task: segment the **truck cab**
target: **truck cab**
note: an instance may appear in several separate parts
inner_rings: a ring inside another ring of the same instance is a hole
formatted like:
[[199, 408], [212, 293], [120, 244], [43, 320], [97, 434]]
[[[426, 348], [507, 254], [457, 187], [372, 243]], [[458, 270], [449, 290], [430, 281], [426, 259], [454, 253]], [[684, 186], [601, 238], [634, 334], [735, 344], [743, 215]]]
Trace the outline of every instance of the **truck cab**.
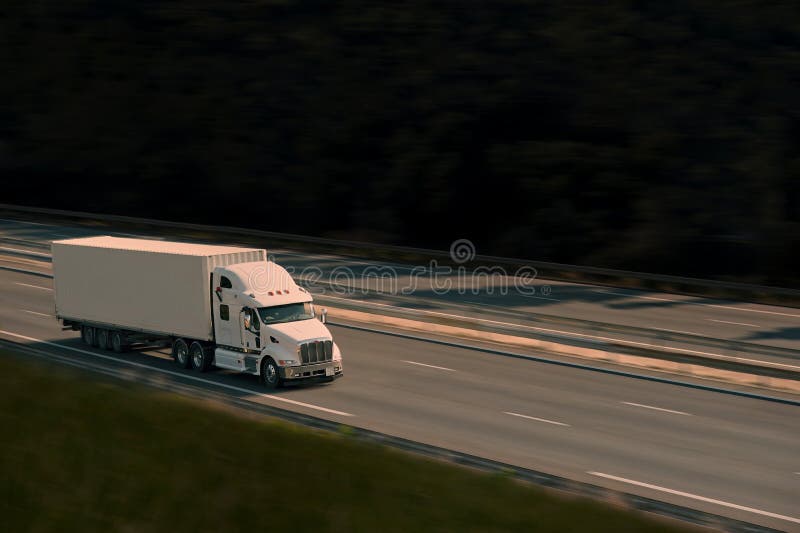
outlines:
[[268, 388], [277, 388], [286, 382], [312, 379], [330, 381], [342, 376], [343, 369], [340, 351], [315, 308], [311, 294], [305, 289], [297, 285], [285, 269], [271, 261], [259, 261], [214, 267], [211, 281], [214, 337], [217, 345], [214, 350], [214, 364], [218, 367], [258, 375]]

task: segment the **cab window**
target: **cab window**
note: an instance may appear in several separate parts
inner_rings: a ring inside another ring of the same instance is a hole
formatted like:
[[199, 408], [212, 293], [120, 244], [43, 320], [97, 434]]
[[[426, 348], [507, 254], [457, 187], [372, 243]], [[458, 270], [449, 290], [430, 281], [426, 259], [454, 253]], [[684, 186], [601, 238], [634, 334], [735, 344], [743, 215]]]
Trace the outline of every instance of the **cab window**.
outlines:
[[230, 280], [226, 277], [225, 276], [221, 276], [220, 283], [220, 287], [229, 289], [232, 288], [232, 284]]
[[260, 330], [260, 323], [257, 314], [252, 310], [248, 308], [244, 308], [244, 315], [247, 323], [249, 323], [247, 329], [257, 334]]
[[226, 321], [230, 320], [229, 319], [229, 307], [228, 305], [220, 304], [219, 309], [220, 319]]

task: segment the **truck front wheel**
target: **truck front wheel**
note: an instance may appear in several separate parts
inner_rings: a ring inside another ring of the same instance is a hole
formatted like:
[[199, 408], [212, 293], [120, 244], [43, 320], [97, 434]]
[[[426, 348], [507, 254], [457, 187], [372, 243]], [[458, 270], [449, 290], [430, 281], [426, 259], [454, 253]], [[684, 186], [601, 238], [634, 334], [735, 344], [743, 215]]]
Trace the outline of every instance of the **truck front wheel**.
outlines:
[[261, 379], [266, 388], [270, 390], [274, 390], [281, 387], [283, 384], [279, 372], [279, 368], [273, 359], [269, 357], [265, 357], [262, 362], [261, 367]]
[[177, 364], [182, 368], [189, 368], [191, 363], [189, 355], [189, 349], [185, 341], [179, 338], [174, 341], [173, 348], [173, 357]]
[[191, 359], [191, 365], [193, 369], [202, 372], [206, 372], [210, 367], [210, 360], [211, 358], [206, 350], [201, 343], [196, 341], [191, 344], [189, 352]]

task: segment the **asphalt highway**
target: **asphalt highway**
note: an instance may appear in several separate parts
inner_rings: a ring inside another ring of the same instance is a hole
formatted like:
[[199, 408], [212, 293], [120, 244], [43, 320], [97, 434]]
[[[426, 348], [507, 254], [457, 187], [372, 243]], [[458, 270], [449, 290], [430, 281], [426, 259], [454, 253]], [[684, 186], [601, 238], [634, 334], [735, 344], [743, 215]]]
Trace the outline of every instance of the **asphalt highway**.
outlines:
[[[295, 387], [266, 395], [255, 378], [218, 371], [202, 374], [177, 369], [163, 351], [155, 350], [118, 355], [83, 346], [75, 332], [63, 332], [53, 314], [52, 280], [25, 274], [0, 270], [0, 338], [37, 347], [80, 364], [94, 364], [113, 372], [158, 374], [166, 383], [190, 383], [216, 392], [432, 444], [784, 530], [800, 532], [800, 408], [784, 404], [500, 356], [479, 351], [336, 326], [330, 328], [345, 357], [345, 377], [330, 385]], [[56, 400], [58, 391], [45, 391]]]
[[[314, 281], [310, 287], [318, 295], [324, 293], [327, 304], [366, 302], [379, 310], [398, 307], [429, 312], [444, 317], [461, 317], [486, 321], [488, 325], [501, 324], [523, 334], [542, 334], [594, 343], [619, 342], [636, 347], [661, 350], [666, 347], [676, 353], [759, 363], [773, 368], [800, 371], [798, 354], [771, 352], [770, 347], [800, 350], [800, 309], [588, 285], [536, 280], [522, 291], [514, 289], [523, 283], [517, 278], [482, 277], [456, 273], [446, 276], [434, 276], [430, 267], [375, 263], [355, 258], [272, 248], [268, 243], [263, 243], [271, 255], [297, 278]], [[51, 240], [109, 233], [127, 237], [131, 234], [114, 232], [107, 229], [0, 219], [0, 265], [49, 272], [49, 264], [35, 259], [3, 254], [3, 249], [48, 254], [46, 247]], [[742, 349], [755, 344], [763, 347], [757, 355]], [[574, 319], [591, 321], [601, 327], [575, 323]], [[711, 344], [684, 335], [709, 337]], [[543, 323], [541, 317], [548, 317], [561, 322]], [[636, 327], [638, 331], [617, 330], [618, 327]]]

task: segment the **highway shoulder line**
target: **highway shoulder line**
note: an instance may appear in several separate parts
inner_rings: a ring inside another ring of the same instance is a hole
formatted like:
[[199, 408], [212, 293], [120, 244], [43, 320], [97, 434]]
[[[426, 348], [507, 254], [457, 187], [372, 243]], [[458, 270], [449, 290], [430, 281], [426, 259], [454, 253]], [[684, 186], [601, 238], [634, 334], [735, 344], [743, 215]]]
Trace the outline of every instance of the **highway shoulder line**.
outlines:
[[53, 315], [25, 309], [21, 309], [23, 312], [38, 316], [50, 318], [54, 317], [53, 316]]
[[30, 284], [19, 282], [14, 282], [16, 285], [39, 289], [42, 290], [53, 291], [53, 289], [48, 287], [45, 287], [37, 285]]
[[763, 510], [736, 504], [676, 490], [612, 475], [593, 471], [587, 471], [587, 474], [644, 488], [675, 495], [739, 510], [800, 524], [800, 518], [791, 517]]
[[175, 376], [184, 379], [246, 394], [252, 397], [273, 400], [327, 413], [341, 416], [350, 417], [355, 415], [348, 413], [274, 395], [266, 394], [244, 388], [217, 382], [183, 373], [164, 369], [96, 353], [86, 350], [35, 338], [0, 329], [0, 334], [31, 342], [34, 342], [60, 349], [64, 349], [120, 364], [145, 369], [149, 371]]

